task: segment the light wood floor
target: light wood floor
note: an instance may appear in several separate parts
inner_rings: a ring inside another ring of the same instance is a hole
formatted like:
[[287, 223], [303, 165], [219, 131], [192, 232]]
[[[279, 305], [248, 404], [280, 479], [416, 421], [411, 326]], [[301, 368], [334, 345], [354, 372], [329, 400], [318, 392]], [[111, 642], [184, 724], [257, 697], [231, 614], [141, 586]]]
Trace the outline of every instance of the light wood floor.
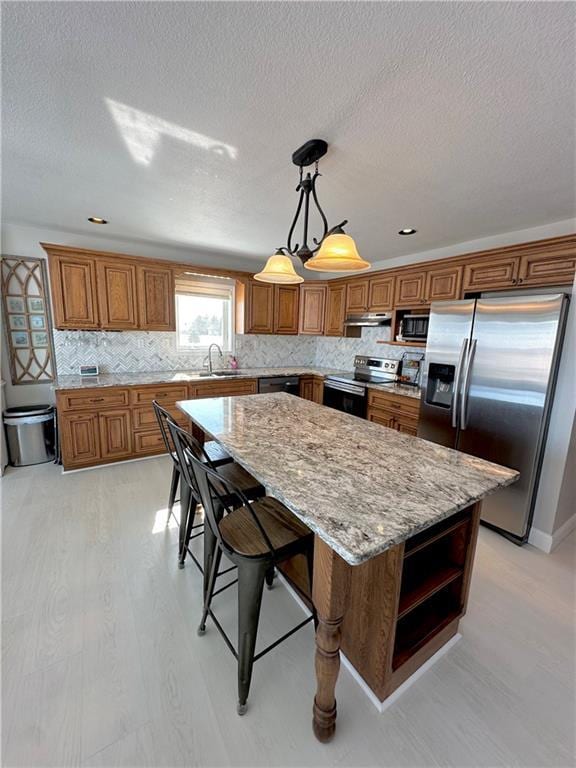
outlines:
[[[8, 471], [3, 481], [2, 516], [3, 549], [2, 710], [3, 766], [568, 766], [574, 763], [574, 537], [547, 556], [530, 547], [518, 548], [489, 531], [482, 529], [468, 615], [462, 623], [463, 639], [387, 711], [380, 716], [344, 669], [338, 683], [338, 735], [330, 745], [320, 745], [312, 736], [310, 724], [314, 688], [312, 627], [307, 627], [256, 664], [248, 712], [242, 719], [236, 715], [235, 662], [212, 626], [203, 638], [196, 635], [200, 606], [200, 576], [191, 563], [182, 572], [176, 568], [176, 529], [165, 527], [165, 507], [169, 475], [169, 460], [162, 458], [63, 476], [53, 464]], [[279, 583], [264, 600], [260, 642], [262, 646], [301, 619], [301, 611]], [[233, 632], [235, 608], [234, 587], [218, 600], [217, 609], [225, 625]]]

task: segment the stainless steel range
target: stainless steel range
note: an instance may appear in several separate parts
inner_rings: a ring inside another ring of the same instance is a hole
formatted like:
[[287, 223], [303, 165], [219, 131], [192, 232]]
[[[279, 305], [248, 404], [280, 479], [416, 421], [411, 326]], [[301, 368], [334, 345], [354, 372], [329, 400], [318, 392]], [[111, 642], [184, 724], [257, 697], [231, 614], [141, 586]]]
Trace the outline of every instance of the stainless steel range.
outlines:
[[362, 417], [366, 417], [367, 403], [366, 383], [393, 384], [399, 381], [402, 360], [363, 356], [356, 356], [354, 360], [354, 372], [349, 375], [332, 375], [327, 377], [324, 382], [324, 389], [323, 404], [341, 411]]

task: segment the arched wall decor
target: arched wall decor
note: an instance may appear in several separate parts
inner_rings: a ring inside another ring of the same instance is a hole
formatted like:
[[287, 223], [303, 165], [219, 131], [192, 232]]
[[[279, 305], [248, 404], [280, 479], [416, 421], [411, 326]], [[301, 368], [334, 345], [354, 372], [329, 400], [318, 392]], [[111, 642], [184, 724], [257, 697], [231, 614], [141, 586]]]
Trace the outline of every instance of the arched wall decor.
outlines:
[[4, 256], [1, 263], [2, 293], [6, 337], [8, 344], [12, 384], [30, 384], [53, 381], [55, 377], [54, 354], [45, 262], [41, 259]]

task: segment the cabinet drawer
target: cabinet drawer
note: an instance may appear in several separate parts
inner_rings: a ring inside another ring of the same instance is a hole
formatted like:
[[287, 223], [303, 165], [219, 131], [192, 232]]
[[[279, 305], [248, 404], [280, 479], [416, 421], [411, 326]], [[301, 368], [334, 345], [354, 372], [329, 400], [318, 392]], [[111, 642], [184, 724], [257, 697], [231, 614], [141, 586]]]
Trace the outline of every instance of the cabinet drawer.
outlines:
[[[134, 430], [148, 430], [158, 428], [158, 423], [155, 412], [152, 406], [139, 406], [132, 409], [132, 424]], [[166, 405], [165, 408], [176, 422], [182, 426], [186, 426], [188, 421], [184, 414], [173, 405]]]
[[410, 418], [417, 419], [419, 411], [420, 404], [418, 400], [411, 398], [382, 392], [373, 390], [369, 390], [368, 395], [368, 403], [369, 407], [374, 407], [387, 409], [397, 414], [401, 413], [406, 415]]
[[100, 388], [98, 389], [82, 389], [67, 391], [61, 391], [57, 393], [57, 400], [59, 409], [66, 411], [71, 410], [93, 409], [127, 406], [129, 401], [128, 390], [124, 389], [108, 388]]
[[396, 420], [395, 422], [396, 413], [382, 409], [373, 407], [369, 409], [367, 416], [368, 421], [372, 422], [391, 429], [396, 429]]
[[153, 385], [144, 387], [133, 387], [130, 391], [131, 405], [138, 405], [151, 404], [153, 400], [157, 400], [161, 405], [165, 402], [175, 402], [179, 400], [186, 400], [188, 396], [188, 386], [184, 383], [182, 384]]
[[199, 398], [241, 395], [256, 394], [258, 390], [257, 379], [242, 379], [244, 380], [230, 381], [204, 382], [191, 386], [191, 396]]
[[133, 433], [133, 454], [145, 454], [164, 453], [166, 449], [160, 430], [157, 428], [150, 430], [142, 431]]

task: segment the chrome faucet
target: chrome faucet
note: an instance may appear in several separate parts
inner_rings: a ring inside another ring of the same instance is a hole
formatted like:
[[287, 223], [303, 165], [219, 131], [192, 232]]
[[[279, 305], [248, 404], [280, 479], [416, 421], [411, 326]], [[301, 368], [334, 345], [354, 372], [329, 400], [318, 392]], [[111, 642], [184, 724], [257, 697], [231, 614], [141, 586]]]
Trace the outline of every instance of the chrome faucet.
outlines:
[[221, 359], [223, 357], [223, 353], [221, 347], [215, 343], [211, 343], [208, 349], [207, 362], [208, 360], [208, 370], [211, 375], [213, 373], [212, 358], [211, 354], [214, 347], [218, 350]]

